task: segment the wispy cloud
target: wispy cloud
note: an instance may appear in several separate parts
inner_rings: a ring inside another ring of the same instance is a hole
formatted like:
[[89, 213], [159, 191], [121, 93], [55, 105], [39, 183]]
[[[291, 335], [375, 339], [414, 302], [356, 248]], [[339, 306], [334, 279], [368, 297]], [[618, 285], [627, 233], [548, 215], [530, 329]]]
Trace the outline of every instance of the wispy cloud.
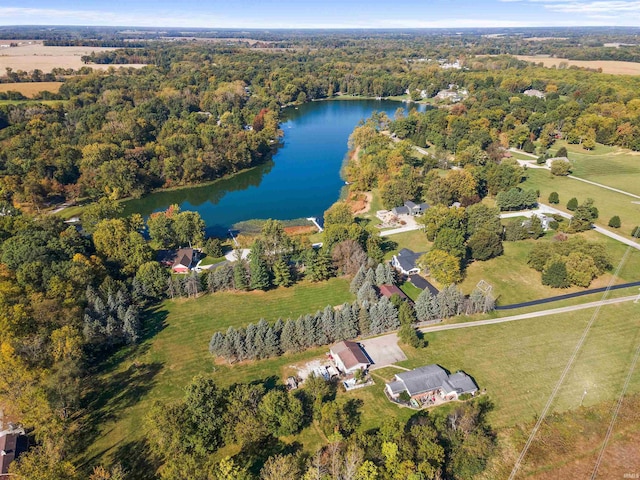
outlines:
[[499, 0], [507, 3], [519, 2], [533, 4], [538, 4], [550, 11], [560, 13], [577, 14], [581, 14], [591, 18], [603, 18], [620, 21], [628, 23], [629, 19], [627, 14], [640, 14], [640, 1], [626, 0]]

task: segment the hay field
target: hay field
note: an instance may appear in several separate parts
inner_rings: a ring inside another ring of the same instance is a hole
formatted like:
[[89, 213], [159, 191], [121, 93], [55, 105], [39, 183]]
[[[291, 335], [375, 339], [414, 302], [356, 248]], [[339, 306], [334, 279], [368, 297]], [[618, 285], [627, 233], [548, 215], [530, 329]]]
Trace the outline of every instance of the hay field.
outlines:
[[549, 68], [554, 66], [558, 67], [561, 62], [565, 63], [569, 66], [576, 66], [582, 68], [587, 68], [596, 69], [601, 68], [603, 73], [619, 75], [640, 75], [640, 63], [619, 61], [608, 61], [598, 60], [590, 61], [572, 60], [561, 58], [554, 58], [542, 55], [538, 56], [514, 55], [520, 60], [538, 63], [542, 62], [545, 67]]
[[20, 70], [29, 72], [35, 69], [39, 69], [46, 73], [56, 68], [69, 68], [78, 69], [85, 66], [98, 70], [105, 70], [112, 66], [116, 68], [123, 67], [134, 67], [139, 68], [145, 65], [140, 64], [108, 65], [84, 64], [81, 60], [82, 55], [88, 55], [92, 52], [99, 52], [115, 50], [115, 48], [101, 47], [90, 47], [74, 46], [70, 47], [44, 46], [40, 41], [22, 42], [16, 47], [0, 49], [0, 73], [4, 73], [6, 68], [11, 68], [15, 71]]
[[0, 83], [0, 92], [4, 92], [13, 91], [18, 92], [27, 97], [32, 98], [40, 92], [45, 91], [55, 93], [59, 92], [62, 82], [23, 82], [21, 83]]

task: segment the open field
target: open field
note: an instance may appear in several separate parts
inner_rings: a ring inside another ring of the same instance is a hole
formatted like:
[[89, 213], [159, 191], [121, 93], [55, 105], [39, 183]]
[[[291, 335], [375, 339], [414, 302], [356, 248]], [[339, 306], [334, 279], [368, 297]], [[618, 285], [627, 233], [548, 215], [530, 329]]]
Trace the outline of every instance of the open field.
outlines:
[[414, 230], [386, 237], [382, 237], [387, 241], [396, 244], [395, 248], [385, 254], [385, 259], [390, 260], [397, 252], [403, 248], [407, 248], [419, 253], [428, 251], [432, 247], [432, 242], [429, 242], [424, 231], [420, 230]]
[[584, 150], [578, 145], [571, 145], [562, 141], [555, 143], [554, 148], [566, 147], [572, 164], [572, 175], [609, 186], [638, 195], [640, 195], [640, 153], [617, 147], [598, 144], [594, 150], [590, 151]]
[[310, 313], [329, 305], [337, 305], [352, 299], [346, 279], [332, 279], [326, 282], [314, 283], [303, 282], [287, 289], [282, 288], [266, 292], [219, 293], [203, 296], [195, 300], [176, 300], [163, 303], [148, 322], [151, 336], [127, 357], [125, 351], [114, 357], [97, 378], [97, 393], [88, 400], [96, 406], [100, 424], [84, 461], [104, 454], [128, 441], [139, 440], [143, 434], [140, 430], [143, 415], [154, 400], [172, 401], [181, 398], [184, 388], [196, 374], [218, 372], [216, 377], [224, 386], [239, 381], [248, 381], [280, 374], [290, 364], [322, 355], [326, 349], [318, 349], [259, 362], [248, 362], [230, 367], [223, 364], [216, 365], [208, 352], [208, 344], [213, 332], [232, 326], [239, 327], [258, 320], [262, 317], [269, 321]]
[[138, 68], [144, 66], [139, 64], [109, 65], [84, 64], [81, 60], [82, 56], [97, 52], [116, 50], [115, 48], [101, 47], [90, 47], [74, 46], [70, 47], [50, 46], [44, 46], [40, 41], [34, 41], [30, 44], [22, 44], [18, 47], [2, 49], [0, 53], [0, 72], [4, 73], [6, 68], [11, 68], [15, 71], [21, 70], [28, 72], [38, 68], [46, 74], [55, 68], [68, 68], [79, 69], [85, 66], [98, 70], [106, 70], [112, 66], [116, 68], [123, 67], [134, 67]]
[[0, 105], [10, 105], [33, 104], [40, 104], [47, 105], [51, 106], [61, 104], [68, 102], [67, 100], [0, 100]]
[[[495, 410], [489, 415], [492, 425], [501, 428], [529, 421], [540, 413], [594, 310], [588, 309], [560, 315], [460, 330], [425, 333], [429, 345], [426, 349], [418, 350], [402, 346], [409, 359], [399, 365], [411, 368], [436, 362], [451, 371], [463, 370], [474, 377], [480, 388], [486, 390], [495, 404]], [[620, 391], [636, 346], [640, 340], [640, 305], [631, 302], [603, 307], [559, 393], [553, 409], [562, 411], [579, 407], [584, 389], [588, 392], [583, 402], [587, 406], [614, 399]], [[640, 392], [640, 371], [636, 371], [629, 392]]]
[[597, 69], [601, 68], [603, 73], [619, 75], [640, 75], [640, 63], [619, 61], [594, 60], [592, 61], [572, 60], [561, 58], [555, 58], [544, 55], [537, 56], [515, 55], [519, 60], [530, 62], [541, 63], [548, 68], [554, 67], [558, 68], [561, 63], [567, 66], [574, 66], [582, 68]]
[[62, 82], [25, 82], [21, 83], [0, 83], [0, 92], [7, 92], [11, 91], [18, 92], [27, 97], [31, 98], [43, 91], [57, 93], [62, 85]]
[[593, 198], [599, 211], [599, 217], [595, 223], [606, 228], [610, 218], [615, 215], [620, 216], [622, 224], [621, 228], [612, 230], [619, 234], [624, 235], [630, 238], [631, 230], [640, 223], [640, 204], [632, 203], [639, 200], [622, 194], [566, 177], [552, 176], [549, 171], [542, 169], [529, 169], [527, 173], [528, 178], [520, 187], [540, 190], [540, 200], [546, 204], [549, 194], [554, 191], [559, 192], [560, 204], [554, 206], [571, 214], [565, 207], [570, 198], [576, 197], [580, 203], [589, 198]]
[[[527, 256], [535, 243], [549, 241], [544, 239], [536, 240], [527, 240], [515, 242], [504, 242], [504, 255], [482, 262], [473, 262], [467, 267], [465, 279], [460, 286], [465, 294], [469, 294], [480, 280], [485, 280], [493, 286], [493, 293], [500, 305], [505, 305], [570, 293], [585, 290], [580, 287], [573, 287], [566, 289], [556, 289], [542, 285], [541, 274], [527, 265]], [[593, 231], [576, 234], [593, 241], [604, 243], [611, 257], [612, 263], [615, 269], [627, 249], [626, 245]], [[640, 251], [634, 249], [630, 254], [626, 263], [620, 273], [620, 277], [615, 283], [624, 283], [640, 280]], [[612, 273], [608, 272], [593, 280], [589, 288], [605, 287], [611, 279]]]

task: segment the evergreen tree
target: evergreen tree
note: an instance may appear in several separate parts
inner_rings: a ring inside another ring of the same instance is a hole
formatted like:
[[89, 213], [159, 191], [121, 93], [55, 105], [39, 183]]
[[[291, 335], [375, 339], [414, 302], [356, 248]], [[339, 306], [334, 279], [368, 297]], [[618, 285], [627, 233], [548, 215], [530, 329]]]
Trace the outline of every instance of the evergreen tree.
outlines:
[[358, 333], [357, 328], [357, 323], [349, 304], [345, 303], [339, 312], [338, 325], [338, 336], [337, 340], [347, 340], [352, 339], [356, 337]]
[[568, 202], [566, 206], [567, 209], [571, 211], [575, 211], [577, 209], [578, 205], [578, 201], [576, 197], [572, 197]]
[[212, 355], [217, 356], [221, 356], [223, 351], [224, 341], [224, 337], [222, 333], [216, 331], [212, 337], [209, 344], [209, 351]]
[[371, 319], [369, 312], [368, 305], [369, 304], [361, 306], [358, 312], [358, 328], [360, 335], [367, 335], [370, 333]]
[[543, 285], [547, 285], [556, 288], [568, 288], [570, 285], [566, 265], [563, 261], [554, 261], [547, 267], [545, 269], [542, 274], [542, 281]]
[[306, 329], [306, 325], [304, 320], [304, 316], [301, 316], [296, 319], [295, 324], [294, 335], [294, 339], [296, 346], [296, 351], [301, 351], [313, 345], [313, 344]]
[[269, 327], [266, 332], [265, 336], [264, 345], [265, 343], [264, 357], [271, 357], [280, 355], [282, 351], [280, 345], [280, 339], [276, 332], [275, 328]]
[[370, 333], [375, 334], [373, 335], [383, 333], [386, 329], [386, 322], [381, 308], [379, 308], [379, 304], [373, 304], [369, 310], [371, 320], [370, 327]]
[[238, 360], [239, 356], [236, 349], [239, 342], [239, 336], [237, 331], [234, 327], [230, 326], [227, 330], [225, 336], [225, 340], [223, 350], [223, 356], [230, 362], [234, 360]]
[[391, 302], [387, 297], [381, 297], [377, 305], [380, 314], [384, 320], [383, 321], [384, 331], [396, 329], [401, 325], [398, 318], [398, 310]]
[[381, 262], [376, 268], [375, 273], [375, 285], [380, 286], [380, 285], [387, 284], [387, 276], [386, 271], [384, 266]]
[[365, 280], [366, 270], [367, 270], [365, 265], [362, 265], [354, 277], [350, 284], [350, 293], [357, 294], [360, 288]]
[[401, 325], [410, 325], [416, 322], [416, 314], [413, 306], [409, 302], [405, 301], [401, 303], [398, 312], [398, 318]]
[[237, 332], [234, 338], [234, 347], [236, 358], [240, 361], [247, 359], [246, 340], [246, 334], [245, 329], [241, 328], [236, 331]]
[[554, 204], [559, 204], [560, 202], [559, 196], [558, 192], [554, 192], [551, 192], [548, 198], [549, 203]]
[[433, 295], [428, 288], [421, 292], [416, 300], [415, 307], [416, 314], [418, 321], [424, 321], [431, 320], [435, 317], [433, 317], [435, 299]]
[[248, 359], [255, 359], [258, 357], [256, 347], [255, 345], [256, 327], [253, 323], [249, 323], [246, 328], [245, 343], [245, 348], [246, 354]]
[[244, 261], [238, 260], [234, 266], [234, 286], [236, 290], [247, 290], [248, 288], [247, 273]]
[[140, 333], [140, 325], [138, 312], [134, 305], [130, 305], [126, 310], [124, 317], [122, 321], [122, 332], [126, 343], [131, 344], [137, 343]]
[[292, 352], [296, 351], [298, 347], [296, 339], [296, 326], [294, 320], [288, 319], [284, 324], [280, 338], [281, 339], [280, 344], [281, 349], [286, 352]]
[[459, 291], [455, 285], [450, 285], [441, 291], [440, 291], [436, 299], [440, 318], [447, 318], [461, 314], [464, 304], [464, 296], [460, 290]]
[[291, 276], [291, 272], [287, 263], [282, 257], [274, 264], [273, 269], [274, 278], [273, 283], [277, 286], [288, 287], [292, 285], [293, 283]]
[[317, 345], [325, 345], [330, 343], [329, 337], [327, 335], [323, 327], [322, 321], [323, 311], [318, 311], [313, 315], [313, 320], [315, 328], [315, 339]]
[[359, 290], [357, 296], [358, 303], [361, 305], [365, 302], [373, 303], [377, 301], [378, 296], [374, 287], [367, 281], [365, 281]]
[[270, 277], [268, 267], [263, 257], [263, 250], [262, 243], [258, 241], [254, 242], [254, 243], [249, 256], [250, 280], [250, 288], [253, 290], [267, 290], [271, 285]]
[[256, 325], [256, 330], [254, 338], [254, 345], [256, 353], [257, 358], [264, 358], [269, 356], [266, 352], [266, 336], [269, 326], [267, 322], [262, 318], [261, 318]]
[[621, 224], [621, 222], [620, 217], [616, 215], [616, 216], [611, 217], [611, 218], [608, 223], [608, 226], [614, 228], [620, 228]]
[[376, 278], [375, 271], [371, 268], [370, 268], [366, 271], [365, 278], [365, 282], [363, 283], [368, 283], [371, 285], [376, 285]]
[[395, 271], [392, 266], [388, 263], [384, 263], [385, 273], [385, 283], [390, 285], [395, 284], [396, 280], [395, 275]]
[[335, 312], [331, 306], [327, 306], [323, 311], [321, 319], [321, 327], [328, 340], [328, 343], [333, 343], [338, 337], [338, 332]]

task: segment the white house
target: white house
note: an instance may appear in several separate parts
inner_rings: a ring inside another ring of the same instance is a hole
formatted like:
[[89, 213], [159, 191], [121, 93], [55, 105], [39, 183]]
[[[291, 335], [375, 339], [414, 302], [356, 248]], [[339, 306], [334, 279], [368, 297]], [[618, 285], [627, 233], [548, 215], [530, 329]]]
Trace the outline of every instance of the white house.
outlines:
[[346, 374], [354, 373], [357, 370], [365, 370], [369, 367], [371, 363], [358, 343], [349, 341], [343, 341], [333, 345], [330, 349], [330, 354], [338, 369], [342, 372]]
[[420, 269], [416, 262], [421, 255], [421, 253], [416, 253], [408, 249], [404, 248], [399, 251], [397, 255], [394, 255], [391, 262], [392, 266], [398, 270], [405, 275], [410, 275], [419, 273]]

